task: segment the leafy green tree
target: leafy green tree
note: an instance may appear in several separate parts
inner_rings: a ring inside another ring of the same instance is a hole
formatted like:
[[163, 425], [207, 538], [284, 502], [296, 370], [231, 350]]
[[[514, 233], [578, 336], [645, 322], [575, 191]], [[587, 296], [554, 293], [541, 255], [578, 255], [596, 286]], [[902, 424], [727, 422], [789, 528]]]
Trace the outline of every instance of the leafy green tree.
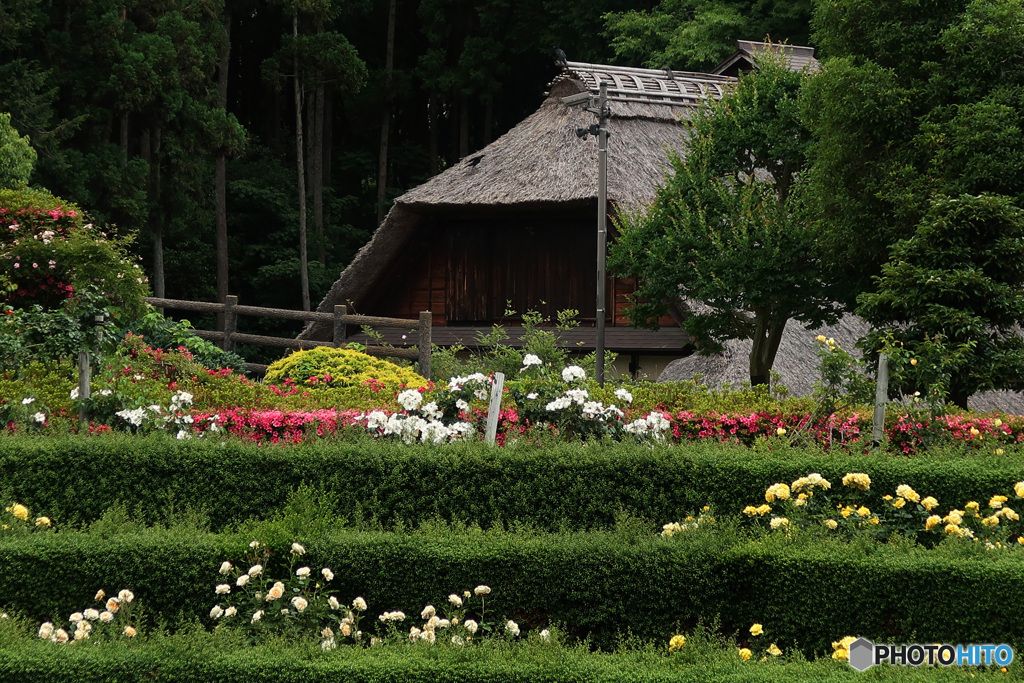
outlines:
[[672, 156], [673, 173], [659, 190], [651, 207], [641, 214], [626, 214], [618, 224], [622, 235], [610, 251], [609, 267], [618, 275], [639, 279], [632, 315], [634, 323], [650, 325], [682, 299], [691, 301], [689, 314], [681, 317], [681, 325], [698, 341], [702, 352], [716, 352], [724, 340], [751, 338], [750, 375], [752, 384], [766, 384], [786, 324], [791, 318], [814, 326], [835, 319], [829, 287], [824, 283], [815, 235], [800, 209], [800, 172], [805, 168], [809, 134], [800, 122], [798, 94], [806, 75], [789, 71], [776, 62], [741, 78], [734, 91], [693, 118], [684, 156]]
[[876, 283], [876, 290], [858, 296], [859, 313], [879, 330], [868, 336], [864, 346], [874, 350], [886, 336], [901, 343], [910, 354], [921, 356], [923, 361], [914, 365], [919, 381], [944, 359], [929, 357], [937, 341], [943, 346], [948, 397], [954, 404], [966, 410], [969, 396], [984, 389], [1024, 389], [1024, 338], [1019, 334], [1024, 321], [1024, 213], [1009, 197], [996, 195], [963, 195], [953, 198], [939, 196], [932, 200], [930, 209], [911, 237], [895, 243]]
[[0, 113], [0, 188], [15, 188], [27, 184], [32, 172], [37, 156], [36, 152], [31, 146], [28, 136], [21, 137], [11, 124], [11, 115], [7, 113]]
[[807, 45], [812, 0], [662, 0], [657, 6], [649, 11], [635, 9], [623, 12], [609, 12], [604, 17], [606, 32], [618, 58], [631, 65], [643, 65], [653, 68], [703, 70], [712, 67], [733, 53], [737, 39], [786, 41], [792, 44]]
[[808, 191], [838, 269], [837, 279], [848, 284], [843, 299], [852, 309], [858, 293], [871, 290], [893, 243], [911, 236], [931, 209], [935, 197], [999, 193], [1019, 200], [1024, 197], [1024, 150], [1019, 143], [1024, 121], [1024, 7], [1016, 0], [820, 0], [817, 5], [815, 38], [825, 59], [823, 72], [806, 90], [806, 119], [816, 138]]

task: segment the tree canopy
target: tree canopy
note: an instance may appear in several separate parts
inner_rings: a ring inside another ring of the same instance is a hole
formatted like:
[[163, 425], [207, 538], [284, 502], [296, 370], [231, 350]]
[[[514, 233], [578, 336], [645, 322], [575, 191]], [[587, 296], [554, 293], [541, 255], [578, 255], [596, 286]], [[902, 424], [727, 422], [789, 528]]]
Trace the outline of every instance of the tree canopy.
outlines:
[[809, 133], [800, 121], [799, 91], [807, 75], [787, 70], [782, 64], [769, 62], [760, 70], [741, 77], [733, 92], [692, 117], [684, 155], [672, 155], [672, 171], [647, 211], [621, 216], [619, 242], [611, 247], [610, 268], [619, 275], [637, 278], [638, 287], [631, 315], [635, 323], [649, 324], [684, 300], [690, 310], [678, 317], [704, 353], [719, 351], [724, 340], [752, 338], [750, 373], [752, 384], [766, 383], [787, 321], [792, 318], [815, 326], [834, 319], [830, 288], [823, 278], [823, 268], [813, 227], [801, 210], [801, 172], [805, 170]]

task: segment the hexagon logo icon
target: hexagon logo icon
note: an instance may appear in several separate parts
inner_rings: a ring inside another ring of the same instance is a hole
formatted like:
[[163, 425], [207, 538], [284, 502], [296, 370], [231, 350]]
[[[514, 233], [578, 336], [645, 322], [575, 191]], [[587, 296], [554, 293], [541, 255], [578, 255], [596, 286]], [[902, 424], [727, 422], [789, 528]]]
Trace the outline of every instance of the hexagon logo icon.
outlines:
[[853, 642], [848, 649], [850, 666], [856, 670], [862, 672], [868, 669], [874, 664], [874, 646], [872, 642], [862, 637]]

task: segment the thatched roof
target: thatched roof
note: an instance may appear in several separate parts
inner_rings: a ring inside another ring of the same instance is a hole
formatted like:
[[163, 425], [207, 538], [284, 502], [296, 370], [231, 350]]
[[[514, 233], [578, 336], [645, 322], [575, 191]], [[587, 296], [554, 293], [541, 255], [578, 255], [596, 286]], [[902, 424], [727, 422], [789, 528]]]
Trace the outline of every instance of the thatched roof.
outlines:
[[[607, 198], [612, 205], [635, 206], [651, 201], [668, 165], [666, 149], [680, 150], [685, 129], [683, 120], [708, 98], [720, 98], [735, 79], [719, 75], [619, 67], [570, 62], [564, 72], [551, 83], [550, 92], [537, 111], [500, 138], [421, 185], [398, 197], [382, 224], [334, 284], [317, 310], [331, 312], [335, 304], [354, 303], [357, 310], [415, 233], [424, 215], [455, 209], [528, 209], [569, 205], [596, 206], [598, 178], [597, 141], [591, 136], [580, 139], [575, 132], [596, 122], [596, 116], [581, 107], [569, 108], [561, 98], [585, 92], [597, 96], [601, 82], [607, 84], [610, 111]], [[332, 334], [328, 324], [310, 324], [299, 338], [326, 339]]]
[[713, 70], [714, 74], [733, 76], [757, 68], [759, 57], [766, 53], [781, 54], [787, 67], [791, 70], [798, 71], [807, 70], [813, 72], [819, 71], [819, 64], [814, 57], [814, 48], [784, 44], [737, 40], [737, 50]]
[[[810, 395], [817, 380], [817, 349], [819, 344], [813, 339], [818, 335], [834, 338], [845, 349], [859, 356], [853, 344], [870, 330], [865, 320], [848, 314], [836, 324], [811, 331], [792, 320], [786, 326], [773, 369], [780, 373], [782, 382], [794, 397]], [[657, 381], [662, 382], [690, 380], [700, 374], [702, 383], [712, 388], [720, 388], [724, 383], [737, 388], [749, 380], [749, 356], [752, 342], [748, 340], [734, 340], [726, 343], [724, 353], [707, 356], [695, 355], [673, 361], [664, 370]], [[1024, 414], [1024, 395], [1017, 392], [998, 391], [994, 392], [982, 392], [971, 397], [969, 404], [973, 410], [984, 412], [996, 411], [1013, 414]]]

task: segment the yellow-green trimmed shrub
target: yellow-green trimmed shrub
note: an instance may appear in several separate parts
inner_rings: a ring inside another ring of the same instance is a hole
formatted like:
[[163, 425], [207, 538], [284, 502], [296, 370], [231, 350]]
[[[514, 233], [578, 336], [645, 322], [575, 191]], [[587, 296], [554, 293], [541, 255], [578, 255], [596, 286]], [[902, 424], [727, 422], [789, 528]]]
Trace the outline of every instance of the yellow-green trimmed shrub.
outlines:
[[343, 388], [371, 385], [377, 390], [396, 390], [403, 386], [419, 388], [427, 386], [427, 380], [410, 368], [400, 366], [355, 350], [321, 346], [313, 349], [298, 351], [270, 365], [264, 380], [269, 384], [282, 384], [289, 380], [296, 385], [313, 389]]

